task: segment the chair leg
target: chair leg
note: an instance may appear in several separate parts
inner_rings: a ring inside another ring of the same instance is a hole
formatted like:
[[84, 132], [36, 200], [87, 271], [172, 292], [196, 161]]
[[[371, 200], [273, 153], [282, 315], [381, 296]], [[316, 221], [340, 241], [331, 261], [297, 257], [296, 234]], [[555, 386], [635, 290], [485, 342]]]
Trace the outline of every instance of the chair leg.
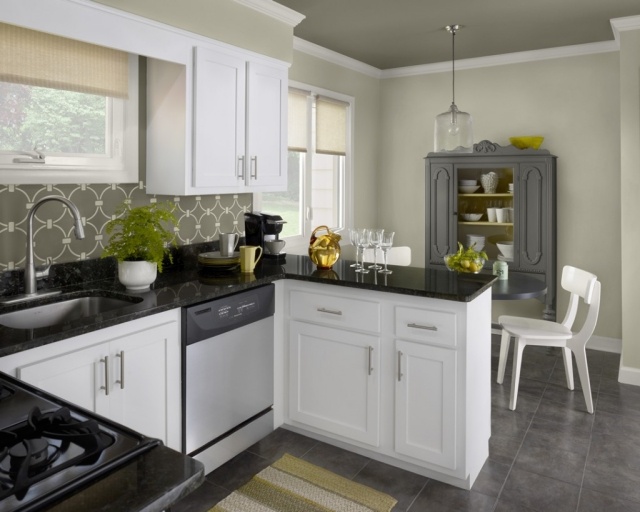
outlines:
[[516, 406], [519, 383], [521, 364], [523, 350], [526, 345], [526, 341], [521, 338], [516, 338], [515, 342], [513, 358], [513, 366], [511, 388], [510, 404], [509, 406], [510, 410], [515, 410]]
[[569, 390], [574, 390], [574, 384], [573, 371], [571, 350], [567, 347], [563, 347], [562, 350], [564, 363], [567, 386]]
[[589, 413], [593, 414], [594, 410], [591, 390], [589, 374], [585, 350], [583, 346], [580, 350], [574, 352], [576, 359], [576, 363], [581, 384], [583, 391], [587, 409]]
[[498, 369], [497, 380], [497, 384], [502, 384], [504, 379], [505, 370], [506, 364], [508, 358], [508, 354], [510, 343], [510, 335], [507, 331], [503, 329], [502, 332], [500, 350]]

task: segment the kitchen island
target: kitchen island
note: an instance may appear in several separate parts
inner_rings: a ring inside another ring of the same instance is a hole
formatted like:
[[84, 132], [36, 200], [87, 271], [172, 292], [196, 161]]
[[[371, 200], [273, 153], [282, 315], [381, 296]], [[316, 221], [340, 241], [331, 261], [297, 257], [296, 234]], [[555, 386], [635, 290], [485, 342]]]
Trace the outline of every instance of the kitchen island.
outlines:
[[[197, 254], [185, 251], [171, 268], [165, 270], [148, 292], [136, 294], [140, 302], [93, 317], [47, 327], [21, 330], [0, 326], [0, 371], [12, 371], [2, 364], [29, 351], [50, 350], [62, 343], [93, 336], [142, 321], [179, 312], [180, 308], [274, 282], [277, 292], [275, 327], [276, 376], [274, 409], [275, 427], [282, 426], [461, 487], [470, 488], [487, 457], [490, 432], [490, 322], [491, 286], [495, 276], [489, 274], [459, 275], [450, 271], [393, 266], [393, 274], [357, 274], [347, 261], [338, 261], [331, 270], [318, 270], [307, 257], [288, 255], [285, 260], [262, 260], [253, 274], [221, 274], [197, 267]], [[366, 400], [365, 433], [352, 435], [361, 427], [334, 430], [341, 418], [330, 421], [334, 411], [322, 409], [324, 403], [336, 402], [330, 395], [320, 399], [317, 412], [294, 408], [293, 403], [305, 403], [308, 385], [315, 380], [299, 381], [301, 374], [327, 370], [312, 363], [324, 361], [308, 352], [309, 340], [322, 339], [330, 331], [329, 341], [346, 337], [348, 346], [354, 338], [366, 340], [360, 348], [347, 347], [347, 364], [366, 365], [366, 375], [349, 371], [337, 376], [335, 383], [356, 384], [353, 390], [333, 388], [334, 395]], [[64, 294], [127, 294], [114, 273], [106, 279], [102, 269], [93, 281], [87, 272], [77, 270], [81, 263], [58, 269], [58, 287], [65, 283]], [[348, 325], [354, 310], [321, 312], [319, 319], [307, 316], [313, 311], [296, 310], [292, 305], [312, 304], [318, 296], [328, 301], [326, 311], [338, 305], [354, 306], [361, 323]], [[154, 494], [145, 481], [151, 473], [138, 473], [140, 488], [136, 492], [143, 500]], [[159, 451], [145, 455], [150, 460], [155, 457], [183, 456], [164, 447]], [[327, 413], [328, 422], [313, 423], [316, 412]], [[181, 494], [196, 485], [197, 478], [174, 492]], [[133, 472], [142, 458], [121, 470]], [[336, 316], [346, 320], [344, 325], [330, 325]], [[404, 407], [400, 424], [396, 405]], [[154, 478], [162, 486], [172, 479]], [[86, 278], [71, 283], [73, 275]], [[0, 314], [15, 307], [1, 307]], [[166, 464], [160, 458], [151, 464]], [[86, 496], [94, 495], [90, 486]], [[101, 480], [96, 485], [111, 485]], [[74, 500], [86, 499], [79, 495]]]
[[[14, 329], [0, 325], [0, 357], [45, 345], [172, 309], [191, 305], [284, 279], [321, 283], [335, 286], [462, 302], [470, 302], [491, 287], [495, 277], [489, 274], [458, 274], [446, 270], [409, 267], [392, 267], [395, 273], [388, 275], [375, 273], [359, 274], [350, 267], [351, 261], [339, 260], [331, 270], [318, 270], [306, 256], [288, 255], [285, 260], [263, 259], [252, 274], [245, 275], [238, 272], [224, 274], [198, 269], [196, 253], [181, 255], [175, 265], [166, 269], [147, 292], [131, 294], [117, 281], [117, 271], [114, 264], [110, 272], [103, 269], [110, 263], [96, 264], [96, 260], [54, 266], [52, 272], [55, 278], [48, 287], [62, 289], [64, 294], [70, 297], [82, 296], [88, 293], [106, 296], [125, 294], [139, 298], [140, 302], [93, 317], [79, 319], [63, 324], [31, 329]], [[33, 301], [30, 306], [45, 304], [55, 301], [55, 296]], [[25, 307], [18, 305], [0, 306], [0, 314]]]

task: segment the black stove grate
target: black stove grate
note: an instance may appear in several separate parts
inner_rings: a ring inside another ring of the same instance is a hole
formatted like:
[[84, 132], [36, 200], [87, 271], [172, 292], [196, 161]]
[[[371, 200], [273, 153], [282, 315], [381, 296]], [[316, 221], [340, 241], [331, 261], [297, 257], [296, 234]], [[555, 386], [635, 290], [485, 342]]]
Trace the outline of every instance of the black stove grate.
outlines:
[[0, 493], [0, 500], [13, 495], [19, 500], [23, 499], [32, 485], [69, 467], [81, 465], [94, 465], [98, 460], [103, 450], [115, 442], [113, 437], [101, 430], [95, 419], [80, 420], [73, 417], [70, 410], [66, 407], [43, 413], [39, 407], [34, 407], [30, 412], [27, 420], [0, 431], [0, 482], [2, 486]]

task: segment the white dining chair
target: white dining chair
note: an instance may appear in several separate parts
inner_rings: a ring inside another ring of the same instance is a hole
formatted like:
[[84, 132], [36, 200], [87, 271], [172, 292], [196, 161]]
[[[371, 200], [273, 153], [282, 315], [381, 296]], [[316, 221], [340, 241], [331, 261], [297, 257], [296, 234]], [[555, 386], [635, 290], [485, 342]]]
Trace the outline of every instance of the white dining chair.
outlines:
[[[388, 265], [409, 266], [411, 263], [411, 248], [408, 246], [392, 246], [388, 253]], [[356, 255], [356, 247], [352, 245], [341, 245], [341, 257], [347, 260], [351, 260], [355, 261]], [[365, 249], [364, 254], [364, 261], [367, 263], [373, 263], [373, 249]], [[378, 249], [378, 255], [377, 262], [381, 265], [384, 261], [382, 251]]]
[[[560, 323], [546, 320], [502, 315], [497, 319], [502, 329], [497, 381], [499, 385], [503, 383], [511, 336], [515, 339], [510, 401], [509, 408], [515, 411], [523, 350], [528, 345], [558, 347], [562, 349], [568, 389], [574, 390], [573, 370], [571, 353], [574, 355], [588, 412], [594, 413], [586, 354], [586, 344], [594, 332], [600, 305], [600, 283], [595, 275], [571, 266], [564, 266], [562, 274], [561, 287], [571, 293], [565, 319]], [[581, 298], [588, 309], [584, 323], [579, 331], [572, 333], [572, 328], [578, 309]]]

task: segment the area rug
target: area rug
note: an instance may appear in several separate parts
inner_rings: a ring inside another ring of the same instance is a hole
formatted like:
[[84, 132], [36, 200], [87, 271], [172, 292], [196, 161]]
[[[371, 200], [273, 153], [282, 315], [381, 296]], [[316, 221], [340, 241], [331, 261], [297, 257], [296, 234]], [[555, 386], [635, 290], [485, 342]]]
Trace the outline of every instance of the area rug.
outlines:
[[248, 482], [216, 505], [210, 512], [385, 512], [389, 512], [397, 502], [393, 497], [338, 475], [285, 453], [283, 457], [256, 475]]

